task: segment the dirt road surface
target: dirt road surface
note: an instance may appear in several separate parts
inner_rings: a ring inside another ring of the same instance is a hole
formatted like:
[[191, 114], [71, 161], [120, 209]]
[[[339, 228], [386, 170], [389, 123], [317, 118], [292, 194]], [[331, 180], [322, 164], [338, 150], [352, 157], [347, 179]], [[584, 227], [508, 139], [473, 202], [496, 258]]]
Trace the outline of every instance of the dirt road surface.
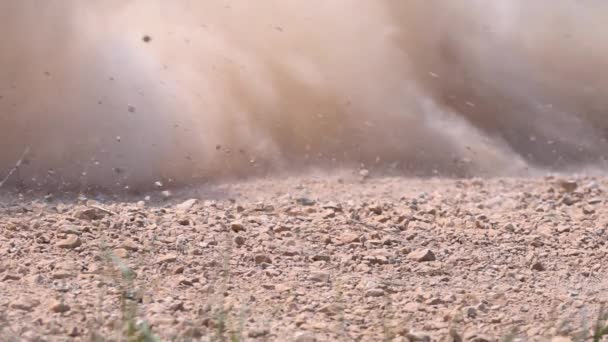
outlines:
[[155, 336], [165, 341], [446, 341], [498, 341], [510, 336], [522, 341], [566, 341], [589, 337], [608, 295], [607, 261], [608, 178], [568, 178], [437, 180], [356, 177], [303, 177], [257, 180], [202, 188], [186, 193], [153, 193], [147, 202], [143, 196], [129, 202], [108, 200], [3, 197], [0, 207], [0, 286], [1, 340], [6, 341], [153, 341]]

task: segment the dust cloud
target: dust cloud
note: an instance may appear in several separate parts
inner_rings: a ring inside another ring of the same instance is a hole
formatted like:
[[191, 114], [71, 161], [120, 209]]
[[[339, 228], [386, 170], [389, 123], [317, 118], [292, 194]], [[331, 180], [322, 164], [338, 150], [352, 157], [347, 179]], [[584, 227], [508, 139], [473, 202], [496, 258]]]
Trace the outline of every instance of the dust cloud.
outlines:
[[565, 0], [489, 2], [480, 0], [455, 1], [425, 0], [318, 0], [212, 1], [108, 0], [102, 2], [9, 0], [0, 1], [0, 178], [10, 171], [25, 149], [31, 148], [9, 182], [32, 188], [90, 189], [149, 188], [155, 183], [191, 184], [214, 180], [312, 169], [365, 168], [407, 175], [438, 176], [504, 176], [525, 174], [534, 170], [578, 170], [603, 167], [605, 161], [608, 99], [608, 46], [602, 42], [608, 30], [603, 20], [608, 12], [608, 4], [599, 0], [579, 2]]

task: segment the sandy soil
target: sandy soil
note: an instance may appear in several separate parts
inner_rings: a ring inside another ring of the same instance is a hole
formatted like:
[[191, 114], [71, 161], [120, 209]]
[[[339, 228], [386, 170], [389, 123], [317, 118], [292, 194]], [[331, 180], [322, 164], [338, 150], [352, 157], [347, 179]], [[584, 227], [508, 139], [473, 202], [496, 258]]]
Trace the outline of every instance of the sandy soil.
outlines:
[[467, 180], [418, 180], [395, 178], [311, 177], [258, 180], [175, 193], [163, 201], [160, 192], [146, 202], [141, 197], [128, 202], [112, 200], [3, 198], [0, 205], [0, 339], [4, 341], [108, 341], [129, 340], [145, 341], [145, 321], [162, 340], [316, 341], [419, 341], [438, 340], [495, 341], [511, 334], [522, 340], [570, 340], [584, 335], [594, 326], [600, 307], [608, 299], [607, 252], [607, 178], [580, 178], [569, 182], [562, 178]]

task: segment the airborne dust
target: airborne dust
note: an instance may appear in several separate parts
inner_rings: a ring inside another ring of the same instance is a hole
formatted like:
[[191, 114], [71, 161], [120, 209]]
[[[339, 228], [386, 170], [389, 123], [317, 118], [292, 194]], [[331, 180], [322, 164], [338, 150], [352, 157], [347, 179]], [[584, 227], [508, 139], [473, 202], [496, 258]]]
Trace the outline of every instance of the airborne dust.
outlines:
[[406, 175], [470, 176], [520, 175], [539, 170], [568, 171], [602, 167], [608, 146], [608, 49], [604, 19], [608, 3], [599, 0], [583, 1], [554, 0], [534, 1], [353, 0], [177, 1], [148, 0], [64, 1], [4, 0], [0, 4], [0, 180], [10, 171], [27, 147], [31, 149], [9, 181], [34, 188], [151, 187], [156, 180], [186, 184], [235, 177], [315, 169], [364, 168]]

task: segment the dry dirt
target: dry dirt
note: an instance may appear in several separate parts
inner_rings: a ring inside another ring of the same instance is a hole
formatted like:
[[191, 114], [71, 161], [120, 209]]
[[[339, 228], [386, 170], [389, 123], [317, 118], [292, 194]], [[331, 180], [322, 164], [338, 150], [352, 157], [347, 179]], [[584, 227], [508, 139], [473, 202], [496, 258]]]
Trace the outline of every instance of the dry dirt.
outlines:
[[112, 200], [4, 197], [0, 203], [0, 310], [2, 321], [2, 341], [126, 341], [131, 322], [131, 340], [145, 341], [144, 321], [149, 323], [154, 334], [166, 341], [421, 341], [436, 340], [495, 341], [512, 335], [521, 340], [549, 341], [556, 336], [581, 337], [594, 326], [601, 305], [608, 299], [606, 265], [608, 178], [579, 178], [571, 182], [559, 177], [528, 179], [455, 180], [386, 178], [365, 178], [359, 175], [342, 177], [303, 177], [260, 180], [205, 187], [186, 193], [175, 193], [163, 200], [160, 192], [128, 202]]

